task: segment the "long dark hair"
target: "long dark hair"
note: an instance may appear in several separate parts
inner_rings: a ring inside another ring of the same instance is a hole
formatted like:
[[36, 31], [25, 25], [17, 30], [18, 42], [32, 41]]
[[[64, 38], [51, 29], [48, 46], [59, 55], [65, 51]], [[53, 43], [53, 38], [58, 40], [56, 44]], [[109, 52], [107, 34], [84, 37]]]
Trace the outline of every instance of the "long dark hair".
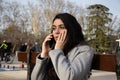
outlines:
[[[61, 19], [64, 24], [64, 25], [67, 30], [67, 35], [66, 40], [67, 40], [64, 46], [63, 50], [65, 55], [67, 55], [69, 51], [79, 44], [83, 44], [81, 43], [85, 42], [84, 35], [83, 37], [82, 29], [80, 25], [77, 21], [75, 17], [70, 14], [66, 13], [61, 13], [59, 14], [58, 14], [54, 17], [53, 22], [57, 19]], [[54, 70], [53, 69], [52, 62], [50, 61], [48, 65], [48, 71], [47, 71], [49, 78], [51, 75], [52, 79], [54, 76], [54, 80], [59, 80]], [[49, 74], [49, 72], [53, 72], [53, 74]]]
[[67, 53], [77, 45], [80, 44], [80, 43], [85, 41], [82, 31], [81, 25], [79, 24], [75, 17], [70, 14], [66, 13], [59, 13], [61, 14], [57, 14], [53, 20], [53, 22], [57, 19], [61, 19], [64, 24], [66, 29], [67, 29], [67, 40], [66, 38], [67, 41], [65, 45], [63, 50], [64, 50], [65, 55], [67, 55]]

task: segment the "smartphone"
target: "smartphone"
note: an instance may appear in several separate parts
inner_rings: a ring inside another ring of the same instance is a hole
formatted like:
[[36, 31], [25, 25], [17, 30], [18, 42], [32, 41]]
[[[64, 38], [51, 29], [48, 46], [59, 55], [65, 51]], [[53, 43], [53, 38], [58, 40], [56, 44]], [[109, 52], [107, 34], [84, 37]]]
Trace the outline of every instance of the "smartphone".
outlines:
[[54, 38], [50, 38], [52, 39], [49, 41], [50, 48], [54, 48], [55, 42]]

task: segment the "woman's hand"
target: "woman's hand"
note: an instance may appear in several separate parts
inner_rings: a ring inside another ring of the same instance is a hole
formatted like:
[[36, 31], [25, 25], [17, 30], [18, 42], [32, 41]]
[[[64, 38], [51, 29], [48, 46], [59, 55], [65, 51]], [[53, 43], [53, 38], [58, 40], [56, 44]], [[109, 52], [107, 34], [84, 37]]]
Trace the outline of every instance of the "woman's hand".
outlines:
[[48, 52], [51, 50], [49, 42], [53, 37], [52, 34], [49, 34], [45, 39], [43, 43], [42, 44], [42, 48], [41, 57], [44, 58], [48, 56]]
[[62, 33], [60, 33], [55, 45], [55, 49], [63, 49], [64, 45], [65, 45], [66, 41], [67, 30], [66, 29], [62, 31], [60, 32]]

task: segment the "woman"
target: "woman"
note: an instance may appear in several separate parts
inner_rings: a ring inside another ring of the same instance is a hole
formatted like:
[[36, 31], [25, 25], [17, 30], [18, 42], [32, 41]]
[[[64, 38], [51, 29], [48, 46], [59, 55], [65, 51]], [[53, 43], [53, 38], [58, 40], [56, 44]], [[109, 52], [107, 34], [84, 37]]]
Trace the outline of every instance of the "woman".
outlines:
[[[78, 23], [75, 17], [70, 14], [66, 13], [60, 13], [62, 14], [57, 14], [53, 20], [52, 27], [52, 33], [47, 36], [43, 42], [42, 47], [42, 52], [37, 56], [36, 60], [36, 64], [33, 70], [31, 78], [33, 80], [87, 80], [90, 70], [92, 60], [93, 56], [93, 49], [89, 46], [86, 43], [84, 39], [84, 38], [80, 24]], [[52, 41], [52, 45], [51, 47], [51, 43]]]

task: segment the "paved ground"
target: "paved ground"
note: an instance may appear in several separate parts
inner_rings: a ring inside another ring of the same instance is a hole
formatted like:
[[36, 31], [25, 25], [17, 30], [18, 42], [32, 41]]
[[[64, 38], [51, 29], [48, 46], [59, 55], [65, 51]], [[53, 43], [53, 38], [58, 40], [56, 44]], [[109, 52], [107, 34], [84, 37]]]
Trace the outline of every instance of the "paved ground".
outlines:
[[[6, 64], [6, 63], [2, 61], [1, 63], [1, 67], [4, 68], [4, 67], [7, 68], [6, 71], [2, 70], [4, 71], [0, 71], [0, 80], [27, 80], [27, 64], [25, 63], [22, 64], [24, 64], [24, 68], [21, 67], [22, 63], [22, 62], [18, 62], [17, 58], [16, 56], [13, 62], [13, 64]], [[13, 67], [14, 65], [14, 69], [13, 71]], [[9, 67], [9, 68], [6, 67], [10, 66]]]
[[90, 79], [91, 80], [117, 80], [116, 77], [116, 73], [114, 72], [110, 72], [97, 70], [92, 70], [92, 75]]
[[[21, 63], [23, 62], [18, 62], [16, 57], [14, 63], [9, 65], [10, 68], [14, 66], [15, 66], [16, 70], [15, 68], [15, 71], [0, 71], [0, 80], [27, 80], [27, 66], [25, 62], [24, 65], [26, 67], [22, 68], [21, 67]], [[116, 78], [116, 74], [114, 72], [100, 71], [96, 70], [92, 70], [92, 75], [90, 79], [91, 80], [118, 80]], [[5, 65], [7, 68], [8, 64], [5, 64], [3, 61], [2, 63], [2, 67]]]

